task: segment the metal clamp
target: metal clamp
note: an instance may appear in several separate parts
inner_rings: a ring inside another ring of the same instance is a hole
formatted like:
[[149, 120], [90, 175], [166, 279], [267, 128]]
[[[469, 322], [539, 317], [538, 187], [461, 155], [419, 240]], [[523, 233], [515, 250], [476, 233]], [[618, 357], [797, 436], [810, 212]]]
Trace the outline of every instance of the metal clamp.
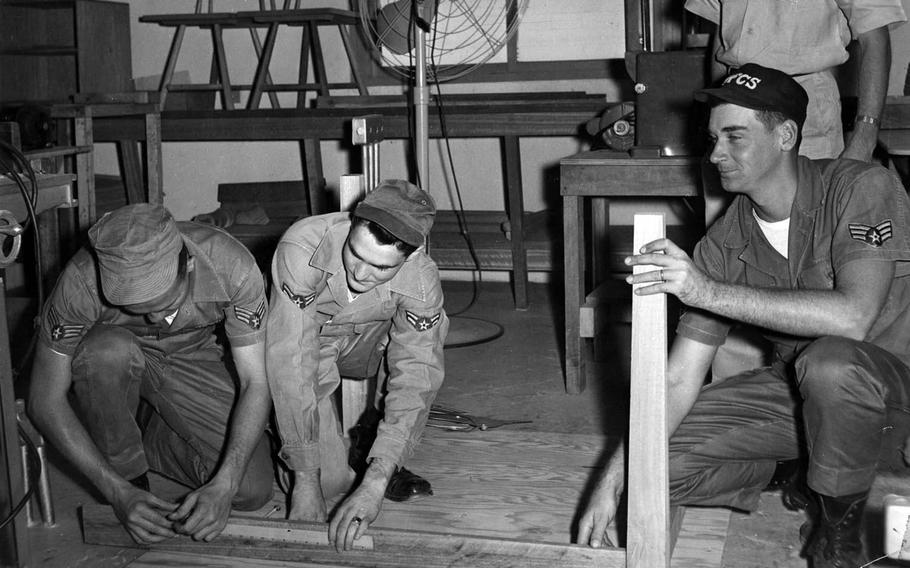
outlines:
[[[2, 242], [0, 242], [0, 268], [5, 268], [13, 264], [18, 256], [21, 246], [21, 237], [24, 230], [12, 213], [6, 210], [0, 210], [0, 235], [2, 235]], [[12, 238], [12, 244], [8, 246], [7, 241]]]
[[[40, 471], [37, 477], [37, 486], [32, 497], [26, 506], [27, 523], [29, 527], [39, 526], [50, 527], [55, 526], [55, 514], [51, 496], [50, 477], [47, 463], [44, 439], [31, 422], [25, 411], [25, 402], [21, 399], [16, 399], [16, 408], [17, 420], [24, 434], [30, 438], [37, 452]], [[27, 454], [27, 445], [24, 441], [19, 444], [22, 455], [22, 466], [26, 494], [29, 490], [29, 486], [32, 482], [33, 472]]]

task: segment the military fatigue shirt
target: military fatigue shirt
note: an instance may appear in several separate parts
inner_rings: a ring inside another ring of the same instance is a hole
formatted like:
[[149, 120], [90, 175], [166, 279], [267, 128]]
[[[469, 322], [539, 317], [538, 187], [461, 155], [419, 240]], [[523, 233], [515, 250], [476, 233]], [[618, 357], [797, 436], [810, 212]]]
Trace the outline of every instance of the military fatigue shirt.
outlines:
[[[798, 187], [791, 212], [789, 231], [788, 259], [777, 253], [767, 241], [753, 216], [751, 203], [743, 194], [736, 197], [723, 217], [710, 227], [707, 234], [696, 246], [693, 256], [696, 265], [714, 279], [728, 283], [755, 287], [800, 290], [834, 290], [838, 271], [851, 262], [859, 260], [878, 260], [895, 263], [895, 273], [886, 302], [864, 340], [883, 348], [910, 364], [910, 205], [907, 193], [896, 176], [883, 167], [852, 160], [811, 160], [799, 156], [798, 169]], [[678, 334], [706, 344], [719, 345], [724, 341], [730, 322], [708, 312], [692, 309], [683, 314], [677, 329]], [[767, 332], [780, 359], [789, 360], [814, 338], [800, 338]]]
[[157, 324], [149, 323], [144, 316], [131, 314], [106, 302], [100, 287], [97, 263], [91, 250], [83, 247], [70, 261], [61, 275], [46, 305], [40, 320], [40, 336], [45, 345], [59, 353], [72, 356], [83, 337], [93, 326], [100, 324], [123, 327], [133, 332], [144, 346], [172, 354], [217, 361], [223, 354], [223, 347], [217, 342], [216, 327], [222, 324], [232, 346], [245, 346], [264, 341], [267, 306], [262, 275], [249, 251], [240, 243], [221, 229], [190, 222], [179, 222], [178, 226], [189, 254], [194, 259], [195, 269], [190, 273], [191, 289], [171, 324], [162, 321]]
[[[420, 250], [411, 255], [392, 279], [350, 300], [342, 254], [351, 225], [348, 213], [333, 213], [299, 220], [285, 233], [278, 246], [272, 264], [273, 285], [267, 336], [267, 368], [283, 443], [281, 456], [292, 469], [312, 471], [319, 467], [317, 400], [328, 395], [320, 383], [320, 369], [326, 369], [326, 361], [321, 361], [320, 347], [341, 337], [353, 338], [372, 333], [380, 325], [389, 332], [372, 348], [374, 352], [384, 349], [388, 372], [383, 418], [368, 459], [379, 457], [391, 463], [402, 464], [412, 453], [423, 431], [431, 404], [444, 379], [443, 348], [449, 321], [443, 308], [443, 295], [436, 264]], [[329, 365], [335, 378], [339, 375], [337, 366]]]
[[687, 10], [718, 25], [722, 42], [718, 56], [719, 61], [732, 67], [738, 67], [746, 63], [754, 63], [780, 70], [791, 75], [812, 73], [838, 66], [848, 59], [847, 47], [851, 40], [862, 34], [877, 28], [907, 21], [900, 0], [804, 0], [792, 1], [770, 0], [687, 0], [685, 6]]

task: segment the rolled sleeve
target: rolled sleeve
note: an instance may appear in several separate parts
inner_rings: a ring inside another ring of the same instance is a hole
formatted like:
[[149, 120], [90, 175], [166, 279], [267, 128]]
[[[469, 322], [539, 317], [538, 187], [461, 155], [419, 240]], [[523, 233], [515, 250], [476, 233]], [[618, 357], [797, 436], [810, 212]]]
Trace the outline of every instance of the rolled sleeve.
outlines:
[[851, 181], [846, 175], [836, 181], [835, 194], [838, 204], [839, 213], [831, 246], [833, 253], [832, 265], [836, 273], [847, 264], [856, 260], [875, 259], [887, 261], [897, 261], [897, 275], [905, 275], [910, 267], [906, 261], [910, 259], [910, 214], [906, 192], [894, 174], [884, 168], [878, 167], [868, 169]]
[[88, 264], [84, 249], [67, 266], [57, 281], [56, 285], [44, 307], [39, 320], [39, 336], [42, 343], [57, 353], [72, 356], [85, 335], [100, 318], [102, 306], [99, 291], [85, 275], [94, 273], [94, 265]]
[[369, 459], [378, 458], [400, 466], [410, 458], [423, 433], [430, 408], [444, 379], [444, 364], [443, 353], [444, 343], [449, 326], [449, 320], [443, 308], [443, 296], [437, 272], [434, 267], [427, 267], [427, 282], [433, 282], [424, 301], [402, 296], [399, 306], [393, 318], [387, 355], [389, 374], [384, 406], [384, 416], [378, 427], [377, 436], [369, 455]]
[[236, 286], [236, 290], [232, 296], [230, 304], [224, 311], [224, 319], [225, 333], [233, 347], [240, 347], [253, 345], [264, 341], [266, 332], [265, 325], [267, 318], [267, 303], [264, 284], [261, 274], [251, 255], [242, 262], [238, 259], [236, 275], [231, 275], [232, 284]]
[[720, 3], [716, 0], [687, 0], [685, 3], [686, 10], [715, 24], [718, 24], [720, 20]]
[[729, 322], [701, 310], [690, 309], [683, 314], [678, 323], [676, 331], [677, 335], [704, 344], [718, 346], [724, 343], [730, 328]]
[[283, 242], [278, 245], [272, 264], [273, 287], [271, 293], [266, 339], [266, 365], [282, 446], [279, 457], [294, 471], [315, 471], [320, 465], [316, 387], [319, 364], [319, 347], [318, 325], [314, 317], [316, 286], [324, 273], [308, 265], [312, 252], [296, 244]]
[[888, 26], [893, 29], [904, 23], [907, 19], [901, 2], [891, 0], [878, 2], [871, 2], [860, 0], [838, 0], [838, 6], [847, 18], [852, 35], [854, 39], [863, 34], [878, 28]]

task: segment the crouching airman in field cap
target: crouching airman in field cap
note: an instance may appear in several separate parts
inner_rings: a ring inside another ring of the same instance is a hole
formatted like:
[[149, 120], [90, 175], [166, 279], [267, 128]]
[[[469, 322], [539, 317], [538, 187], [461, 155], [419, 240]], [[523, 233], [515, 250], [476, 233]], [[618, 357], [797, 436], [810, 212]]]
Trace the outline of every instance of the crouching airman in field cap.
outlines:
[[[262, 276], [249, 252], [237, 241], [219, 229], [193, 223], [177, 223], [165, 208], [141, 203], [110, 212], [89, 230], [90, 246], [80, 249], [66, 267], [40, 317], [40, 338], [32, 375], [28, 409], [32, 418], [56, 449], [96, 486], [134, 539], [145, 544], [182, 533], [207, 542], [217, 536], [225, 525], [231, 508], [250, 510], [263, 506], [272, 496], [273, 469], [265, 429], [270, 403], [264, 360], [267, 307]], [[149, 492], [148, 471], [155, 471], [192, 489], [178, 502], [170, 502]], [[229, 357], [218, 338], [221, 331], [230, 345]]]
[[[862, 537], [863, 511], [878, 469], [904, 469], [900, 452], [910, 427], [910, 200], [898, 177], [880, 165], [847, 159], [811, 160], [798, 154], [802, 127], [807, 115], [808, 94], [792, 76], [777, 70], [748, 63], [732, 73], [718, 87], [696, 91], [695, 98], [710, 105], [708, 161], [715, 167], [723, 189], [735, 197], [724, 215], [712, 225], [690, 255], [665, 238], [647, 244], [625, 261], [629, 266], [653, 264], [657, 268], [629, 277], [639, 295], [669, 293], [687, 305], [667, 360], [670, 503], [754, 510], [765, 487], [784, 486], [787, 506], [809, 508], [810, 520], [800, 532], [811, 568], [840, 568], [869, 566]], [[703, 386], [716, 351], [735, 322], [755, 327], [774, 347], [772, 363]], [[623, 452], [618, 450], [602, 473], [579, 525], [578, 542], [601, 546], [605, 529], [613, 519], [623, 483]]]
[[332, 398], [343, 377], [362, 378], [377, 376], [384, 380], [377, 390], [381, 416], [375, 434], [357, 444], [366, 455], [362, 480], [333, 513], [328, 534], [338, 549], [349, 547], [378, 516], [384, 496], [402, 501], [417, 492], [428, 492], [428, 483], [401, 467], [413, 451], [423, 431], [431, 405], [444, 378], [443, 346], [448, 327], [437, 266], [424, 252], [424, 243], [435, 218], [435, 204], [428, 194], [404, 180], [386, 180], [369, 193], [353, 212], [313, 216], [297, 222], [282, 237], [273, 259], [271, 296], [267, 338], [267, 368], [282, 445], [280, 457], [293, 473], [290, 519], [323, 520], [327, 517], [326, 501], [347, 494], [355, 479]]

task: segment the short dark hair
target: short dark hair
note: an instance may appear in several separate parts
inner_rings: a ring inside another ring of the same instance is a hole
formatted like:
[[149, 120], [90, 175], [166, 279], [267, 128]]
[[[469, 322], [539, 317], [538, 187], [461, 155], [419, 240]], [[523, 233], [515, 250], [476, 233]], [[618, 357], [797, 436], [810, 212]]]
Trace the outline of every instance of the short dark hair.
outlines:
[[769, 110], [755, 110], [757, 118], [764, 126], [770, 130], [788, 120], [789, 118], [781, 112]]
[[418, 248], [410, 244], [406, 243], [375, 222], [352, 214], [352, 220], [351, 229], [364, 225], [378, 242], [382, 245], [394, 245], [406, 258]]
[[757, 120], [763, 124], [769, 131], [788, 120], [795, 120], [798, 129], [797, 134], [797, 150], [802, 138], [802, 126], [799, 122], [792, 118], [787, 116], [781, 112], [768, 110], [755, 110]]

